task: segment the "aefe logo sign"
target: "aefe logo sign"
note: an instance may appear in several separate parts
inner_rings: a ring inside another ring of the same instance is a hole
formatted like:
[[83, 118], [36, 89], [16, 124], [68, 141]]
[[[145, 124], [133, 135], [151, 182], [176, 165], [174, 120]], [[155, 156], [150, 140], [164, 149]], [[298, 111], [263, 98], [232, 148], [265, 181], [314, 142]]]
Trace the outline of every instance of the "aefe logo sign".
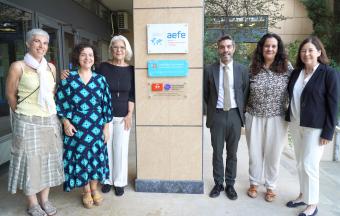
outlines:
[[148, 46], [148, 53], [188, 53], [188, 24], [179, 24], [147, 24]]
[[183, 38], [183, 40], [186, 36], [186, 33], [179, 31], [176, 33], [169, 33], [167, 34], [167, 38], [170, 39]]

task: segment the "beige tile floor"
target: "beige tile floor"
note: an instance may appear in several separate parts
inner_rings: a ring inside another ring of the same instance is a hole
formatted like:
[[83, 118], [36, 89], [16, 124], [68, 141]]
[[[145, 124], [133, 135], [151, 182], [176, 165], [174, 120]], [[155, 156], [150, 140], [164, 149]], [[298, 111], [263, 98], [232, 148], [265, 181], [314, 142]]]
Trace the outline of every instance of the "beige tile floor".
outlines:
[[[283, 154], [281, 162], [280, 176], [278, 184], [277, 199], [272, 203], [265, 202], [263, 196], [264, 188], [261, 188], [261, 194], [255, 199], [251, 199], [245, 194], [248, 187], [248, 154], [244, 135], [241, 138], [238, 154], [238, 174], [236, 187], [239, 197], [236, 201], [230, 201], [223, 192], [218, 198], [212, 199], [208, 195], [213, 185], [211, 160], [212, 152], [210, 144], [210, 132], [205, 128], [204, 135], [204, 159], [203, 163], [204, 167], [203, 174], [205, 193], [200, 195], [184, 194], [142, 193], [134, 191], [133, 182], [136, 176], [136, 163], [135, 140], [131, 138], [129, 156], [129, 184], [123, 197], [116, 197], [113, 192], [104, 195], [105, 199], [103, 205], [89, 210], [83, 208], [80, 199], [81, 190], [76, 190], [69, 193], [63, 192], [61, 187], [56, 187], [51, 190], [50, 199], [58, 208], [58, 216], [117, 216], [220, 216], [224, 215], [237, 216], [292, 216], [297, 215], [303, 208], [291, 209], [284, 206], [286, 202], [297, 195], [298, 191], [298, 183], [294, 160], [287, 156], [287, 152]], [[320, 196], [319, 211], [319, 216], [340, 216], [340, 163], [336, 162], [322, 162], [320, 174], [320, 188], [321, 192]], [[0, 216], [14, 216], [25, 215], [25, 200], [22, 194], [11, 195], [7, 191], [7, 167], [3, 165], [0, 169]], [[134, 132], [132, 132], [131, 137], [134, 137]]]

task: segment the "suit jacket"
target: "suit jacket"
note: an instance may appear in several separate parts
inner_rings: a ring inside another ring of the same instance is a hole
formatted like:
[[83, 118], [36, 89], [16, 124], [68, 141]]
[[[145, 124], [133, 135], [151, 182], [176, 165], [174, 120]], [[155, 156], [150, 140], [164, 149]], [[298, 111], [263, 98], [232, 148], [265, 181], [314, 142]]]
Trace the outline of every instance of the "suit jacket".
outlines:
[[[213, 125], [214, 117], [216, 110], [218, 95], [219, 87], [219, 83], [220, 63], [218, 62], [213, 64], [209, 65], [204, 68], [204, 100], [207, 105], [207, 118], [206, 125], [209, 129]], [[237, 106], [243, 127], [245, 121], [244, 119], [244, 115], [246, 100], [248, 95], [249, 87], [249, 82], [248, 69], [244, 66], [234, 61], [233, 62], [234, 88], [235, 94], [235, 98]]]
[[[338, 106], [340, 94], [339, 76], [334, 69], [324, 64], [320, 64], [304, 88], [301, 95], [300, 114], [300, 126], [322, 129], [321, 137], [326, 139], [331, 140], [337, 123]], [[292, 101], [294, 86], [302, 70], [295, 69], [292, 73], [288, 86], [289, 100]], [[290, 102], [286, 116], [286, 120], [290, 122], [291, 106]]]

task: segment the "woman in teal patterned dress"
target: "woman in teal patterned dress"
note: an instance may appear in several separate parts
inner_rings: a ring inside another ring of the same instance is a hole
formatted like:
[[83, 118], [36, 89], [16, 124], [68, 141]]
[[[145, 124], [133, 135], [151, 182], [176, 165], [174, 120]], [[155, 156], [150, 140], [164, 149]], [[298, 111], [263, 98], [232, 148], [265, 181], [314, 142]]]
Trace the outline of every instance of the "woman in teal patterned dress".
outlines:
[[60, 83], [56, 94], [57, 112], [62, 119], [64, 130], [64, 157], [63, 155], [65, 176], [64, 191], [70, 191], [76, 187], [83, 187], [84, 192], [82, 199], [83, 203], [86, 208], [91, 208], [93, 204], [98, 205], [104, 200], [97, 189], [98, 182], [104, 182], [108, 177], [109, 172], [106, 142], [109, 137], [108, 128], [108, 124], [112, 119], [111, 96], [105, 78], [91, 70], [96, 60], [95, 51], [91, 45], [87, 44], [78, 44], [73, 51], [73, 64], [79, 67], [78, 71], [71, 71], [69, 77]]

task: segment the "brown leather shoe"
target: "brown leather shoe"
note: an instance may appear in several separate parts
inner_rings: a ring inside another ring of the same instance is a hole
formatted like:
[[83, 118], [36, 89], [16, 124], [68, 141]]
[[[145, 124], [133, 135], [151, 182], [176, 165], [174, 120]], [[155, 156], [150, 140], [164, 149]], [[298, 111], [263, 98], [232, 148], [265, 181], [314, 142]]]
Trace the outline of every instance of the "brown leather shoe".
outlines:
[[257, 196], [257, 186], [255, 185], [250, 185], [250, 186], [247, 192], [248, 196], [252, 198], [256, 198]]

